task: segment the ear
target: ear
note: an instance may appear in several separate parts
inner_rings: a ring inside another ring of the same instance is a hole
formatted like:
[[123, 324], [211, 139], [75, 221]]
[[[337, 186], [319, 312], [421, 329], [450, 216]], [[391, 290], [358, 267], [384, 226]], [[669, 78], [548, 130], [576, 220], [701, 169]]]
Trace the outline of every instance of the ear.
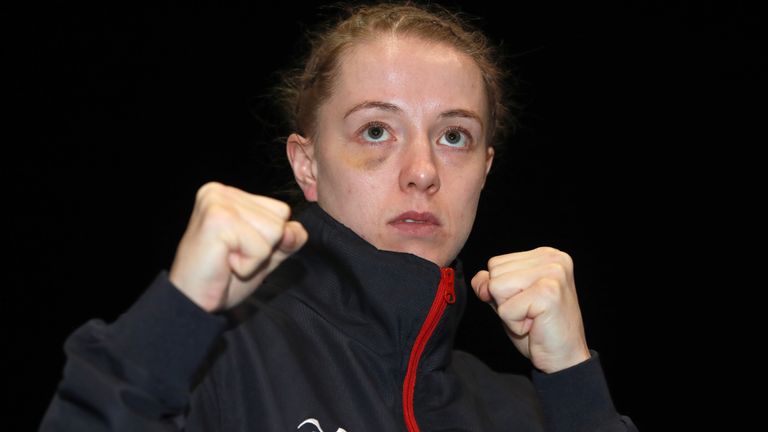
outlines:
[[314, 158], [314, 147], [311, 141], [298, 134], [294, 133], [288, 137], [286, 144], [287, 155], [296, 181], [302, 190], [306, 199], [311, 202], [317, 201], [317, 192], [316, 169]]
[[490, 146], [489, 145], [487, 149], [486, 160], [486, 164], [485, 177], [483, 183], [483, 188], [485, 184], [485, 178], [488, 178], [487, 177], [492, 165], [495, 153], [494, 148]]

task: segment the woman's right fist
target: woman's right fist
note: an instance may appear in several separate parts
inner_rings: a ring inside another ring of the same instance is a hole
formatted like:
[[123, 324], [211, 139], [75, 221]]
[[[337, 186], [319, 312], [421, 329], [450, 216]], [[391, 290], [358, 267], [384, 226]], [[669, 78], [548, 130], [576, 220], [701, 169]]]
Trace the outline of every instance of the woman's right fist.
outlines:
[[188, 226], [179, 244], [170, 272], [170, 281], [188, 297], [206, 311], [213, 312], [233, 307], [249, 296], [280, 263], [303, 246], [308, 236], [302, 225], [295, 221], [289, 221], [290, 207], [283, 202], [267, 197], [250, 194], [236, 188], [213, 182], [203, 185], [197, 192], [195, 204]]

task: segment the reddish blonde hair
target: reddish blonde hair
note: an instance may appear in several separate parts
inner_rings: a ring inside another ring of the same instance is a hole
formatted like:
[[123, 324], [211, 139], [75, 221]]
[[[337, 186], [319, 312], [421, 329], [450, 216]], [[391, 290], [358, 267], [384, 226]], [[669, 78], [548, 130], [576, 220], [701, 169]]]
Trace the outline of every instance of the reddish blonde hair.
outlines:
[[486, 138], [489, 145], [496, 146], [516, 119], [512, 117], [505, 84], [508, 76], [500, 64], [500, 57], [485, 35], [472, 27], [457, 14], [437, 6], [406, 3], [385, 3], [373, 5], [346, 7], [346, 16], [323, 30], [310, 34], [310, 52], [302, 68], [286, 74], [277, 93], [292, 130], [306, 137], [312, 137], [316, 132], [318, 107], [330, 96], [343, 54], [355, 44], [386, 34], [413, 36], [429, 41], [447, 44], [471, 57], [482, 71], [488, 103], [489, 125]]

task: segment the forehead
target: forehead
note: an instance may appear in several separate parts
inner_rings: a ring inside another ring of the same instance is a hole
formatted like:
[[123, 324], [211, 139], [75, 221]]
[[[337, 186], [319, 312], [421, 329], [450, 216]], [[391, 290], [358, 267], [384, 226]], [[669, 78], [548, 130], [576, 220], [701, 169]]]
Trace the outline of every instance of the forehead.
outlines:
[[338, 74], [331, 97], [327, 102], [328, 108], [335, 110], [344, 110], [363, 101], [372, 99], [390, 102], [402, 107], [405, 111], [426, 112], [433, 110], [462, 109], [474, 111], [487, 118], [487, 103], [481, 70], [472, 58], [449, 45], [406, 36], [384, 36], [355, 44], [341, 58]]

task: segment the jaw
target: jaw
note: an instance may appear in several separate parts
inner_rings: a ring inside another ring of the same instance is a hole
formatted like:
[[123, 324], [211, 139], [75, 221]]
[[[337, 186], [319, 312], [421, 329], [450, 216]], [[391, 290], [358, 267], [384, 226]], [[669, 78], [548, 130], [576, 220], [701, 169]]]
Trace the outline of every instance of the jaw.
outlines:
[[446, 265], [452, 261], [455, 254], [449, 251], [450, 247], [447, 243], [445, 233], [437, 232], [431, 236], [419, 236], [405, 235], [395, 228], [389, 228], [384, 233], [380, 233], [375, 242], [370, 242], [379, 249], [396, 252], [409, 253], [420, 257], [442, 267]]

